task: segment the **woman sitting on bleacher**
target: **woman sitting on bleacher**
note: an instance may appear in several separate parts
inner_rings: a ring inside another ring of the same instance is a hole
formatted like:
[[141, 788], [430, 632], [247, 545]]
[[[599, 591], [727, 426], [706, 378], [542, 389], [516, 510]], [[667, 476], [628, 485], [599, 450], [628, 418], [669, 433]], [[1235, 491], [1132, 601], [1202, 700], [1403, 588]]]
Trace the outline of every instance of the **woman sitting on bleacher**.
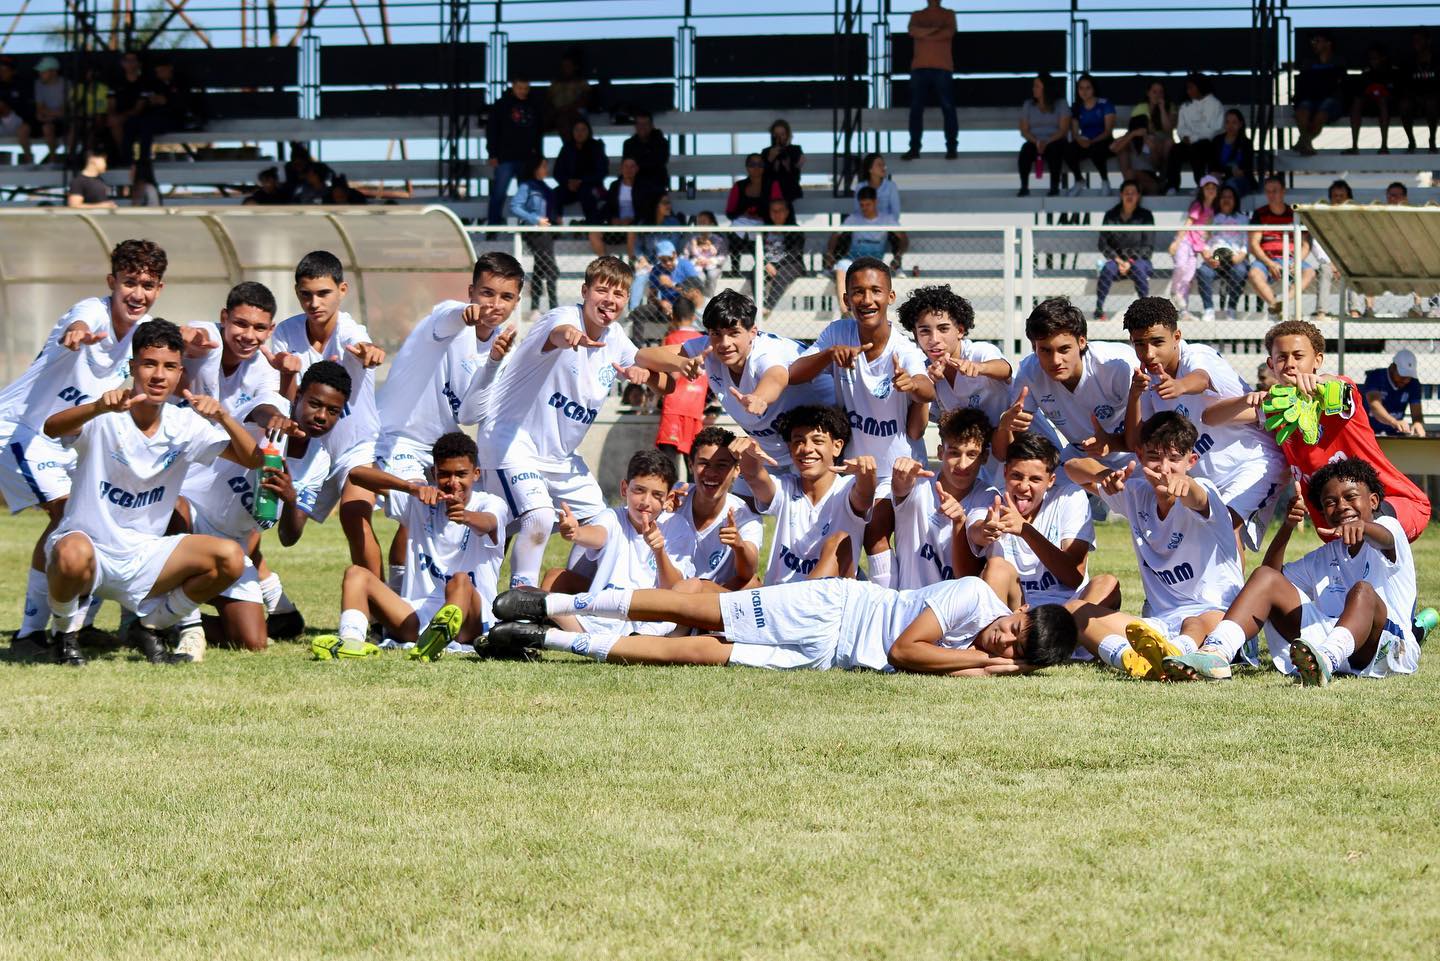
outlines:
[[1140, 115], [1146, 116], [1149, 127], [1149, 144], [1156, 171], [1167, 171], [1169, 155], [1174, 143], [1178, 108], [1167, 96], [1163, 81], [1153, 78], [1146, 87], [1146, 99], [1131, 109], [1130, 120]]
[[765, 180], [765, 163], [760, 154], [749, 154], [745, 162], [747, 176], [733, 185], [728, 197], [725, 210], [727, 217], [732, 224], [747, 225], [758, 225], [764, 223], [769, 202], [776, 199], [784, 199], [778, 182]]
[[558, 184], [550, 217], [557, 222], [561, 222], [565, 206], [579, 201], [586, 224], [603, 223], [602, 213], [606, 197], [605, 178], [608, 173], [608, 158], [604, 143], [594, 138], [590, 123], [582, 118], [573, 123], [571, 139], [563, 144], [555, 163], [554, 174]]
[[1254, 157], [1253, 144], [1246, 131], [1245, 119], [1241, 111], [1231, 108], [1225, 112], [1222, 133], [1212, 141], [1212, 153], [1209, 169], [1221, 177], [1224, 185], [1232, 188], [1239, 198], [1257, 190], [1258, 184], [1254, 175]]
[[1018, 164], [1021, 187], [1017, 196], [1029, 196], [1029, 179], [1033, 170], [1038, 178], [1048, 166], [1050, 179], [1049, 196], [1058, 196], [1071, 122], [1069, 106], [1060, 94], [1060, 85], [1047, 73], [1041, 73], [1032, 80], [1032, 97], [1022, 104], [1018, 127], [1024, 141], [1019, 151]]
[[1108, 180], [1108, 162], [1116, 119], [1116, 109], [1109, 100], [1098, 96], [1094, 78], [1083, 73], [1076, 82], [1077, 102], [1070, 107], [1074, 121], [1073, 138], [1067, 146], [1066, 162], [1075, 181], [1070, 193], [1077, 194], [1081, 188], [1080, 167], [1083, 160], [1091, 160], [1100, 178], [1102, 187], [1108, 195], [1111, 190]]
[[858, 191], [860, 187], [869, 186], [876, 191], [876, 207], [879, 215], [892, 218], [894, 223], [899, 223], [901, 212], [900, 190], [889, 175], [884, 156], [879, 153], [872, 153], [865, 156], [861, 165], [862, 182], [858, 184], [853, 212], [860, 212], [861, 208]]
[[[1128, 279], [1133, 282], [1137, 297], [1149, 296], [1149, 281], [1152, 270], [1153, 234], [1149, 231], [1101, 231], [1099, 239], [1099, 247], [1102, 257], [1097, 285], [1097, 296], [1094, 320], [1101, 321], [1106, 319], [1104, 304], [1110, 288], [1117, 280]], [[1120, 188], [1120, 202], [1104, 214], [1104, 226], [1119, 225], [1154, 225], [1153, 214], [1140, 204], [1141, 194], [1135, 181], [1125, 181]]]
[[[796, 232], [767, 232], [764, 237], [764, 257], [765, 285], [764, 307], [767, 313], [778, 303], [787, 287], [806, 272], [804, 261], [804, 234]], [[777, 226], [796, 224], [793, 209], [782, 197], [771, 201], [768, 208], [768, 223]]]
[[1217, 226], [1234, 226], [1235, 231], [1210, 231], [1196, 267], [1195, 279], [1203, 309], [1202, 320], [1209, 322], [1217, 319], [1213, 292], [1217, 277], [1220, 282], [1221, 303], [1227, 320], [1235, 320], [1239, 299], [1244, 292], [1248, 271], [1247, 260], [1248, 240], [1244, 227], [1250, 220], [1239, 210], [1239, 193], [1227, 183], [1219, 189], [1211, 224]]
[[1193, 181], [1197, 186], [1206, 173], [1213, 151], [1213, 143], [1221, 134], [1224, 128], [1225, 108], [1212, 92], [1209, 78], [1195, 72], [1186, 78], [1186, 100], [1180, 107], [1176, 127], [1178, 141], [1172, 149], [1169, 166], [1170, 188], [1180, 190], [1183, 167], [1188, 163], [1193, 175]]

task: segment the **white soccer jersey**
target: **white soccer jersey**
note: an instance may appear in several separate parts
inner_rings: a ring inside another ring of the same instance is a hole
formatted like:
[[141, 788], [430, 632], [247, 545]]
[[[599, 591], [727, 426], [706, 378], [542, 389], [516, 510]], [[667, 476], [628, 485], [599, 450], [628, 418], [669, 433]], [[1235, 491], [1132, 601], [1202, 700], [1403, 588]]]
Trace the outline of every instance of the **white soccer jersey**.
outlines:
[[[1092, 513], [1086, 492], [1078, 486], [1059, 479], [1046, 493], [1032, 525], [1048, 541], [1059, 548], [1067, 540], [1080, 540], [1094, 546], [1095, 538]], [[1002, 557], [1014, 566], [1019, 576], [1019, 582], [1029, 604], [1062, 603], [1071, 598], [1089, 582], [1088, 573], [1076, 588], [1067, 587], [1042, 563], [1029, 544], [1019, 535], [1006, 535], [987, 547], [986, 557]], [[981, 504], [969, 521], [981, 519], [993, 504], [993, 495], [989, 503]]]
[[[905, 499], [897, 499], [892, 491], [891, 498], [894, 503], [895, 533], [894, 549], [898, 566], [897, 589], [913, 590], [954, 578], [953, 553], [954, 522], [938, 509], [938, 499], [933, 484], [919, 481]], [[977, 480], [961, 503], [967, 515], [977, 510], [983, 514], [998, 494], [996, 490]]]
[[[129, 376], [128, 364], [133, 336], [139, 325], [152, 319], [148, 314], [117, 340], [112, 327], [110, 296], [83, 300], [71, 307], [52, 329], [38, 355], [21, 377], [0, 392], [0, 422], [24, 424], [37, 433], [42, 433], [45, 420], [58, 411], [94, 401], [108, 391], [122, 386]], [[59, 341], [66, 328], [77, 320], [85, 322], [92, 332], [103, 334], [105, 339], [72, 351], [62, 346]]]
[[[789, 367], [804, 350], [798, 342], [760, 330], [754, 338], [740, 375], [736, 377], [713, 353], [705, 358], [705, 369], [712, 389], [719, 398], [726, 413], [782, 467], [792, 465], [787, 438], [781, 438], [774, 428], [774, 421], [782, 413], [803, 405], [831, 406], [837, 402], [832, 374], [827, 370], [808, 383], [789, 385], [763, 415], [755, 416], [745, 410], [729, 391], [732, 386], [742, 394], [752, 393], [769, 369], [778, 366]], [[689, 358], [700, 355], [709, 344], [708, 337], [696, 337], [681, 344], [682, 353]]]
[[695, 576], [722, 584], [736, 576], [734, 550], [720, 541], [720, 529], [726, 525], [728, 511], [734, 511], [742, 540], [755, 546], [757, 563], [764, 538], [763, 521], [737, 495], [727, 493], [725, 505], [715, 519], [703, 530], [695, 528], [691, 502], [687, 500], [676, 515], [677, 519], [691, 528], [696, 545], [693, 560]]
[[842, 531], [850, 535], [853, 553], [857, 558], [864, 545], [863, 533], [868, 517], [854, 512], [849, 499], [855, 478], [847, 476], [837, 477], [824, 497], [815, 504], [802, 491], [798, 475], [773, 476], [776, 492], [769, 504], [757, 505], [762, 513], [777, 518], [764, 578], [766, 586], [807, 578], [818, 561], [823, 543], [831, 534]]
[[[1130, 345], [1090, 341], [1083, 359], [1081, 378], [1072, 391], [1051, 379], [1044, 371], [1034, 353], [1023, 358], [1010, 388], [1009, 401], [1013, 404], [1024, 387], [1030, 388], [1025, 409], [1043, 414], [1036, 422], [1047, 435], [1059, 441], [1063, 459], [1084, 455], [1075, 445], [1093, 435], [1092, 414], [1109, 433], [1122, 433], [1131, 379], [1139, 363]], [[1116, 467], [1131, 457], [1120, 451], [1105, 458], [1106, 463]]]
[[[280, 375], [260, 353], [239, 364], [228, 375], [222, 368], [223, 346], [210, 351], [200, 358], [185, 357], [183, 362], [189, 390], [194, 394], [213, 397], [238, 421], [242, 421], [257, 405], [272, 404], [282, 411], [289, 410], [289, 403], [280, 396]], [[192, 322], [186, 326], [204, 330], [214, 342], [221, 343], [220, 326], [213, 322]]]
[[1209, 479], [1219, 484], [1239, 471], [1248, 468], [1258, 459], [1277, 464], [1283, 461], [1283, 455], [1270, 434], [1255, 423], [1207, 425], [1202, 422], [1203, 413], [1216, 401], [1245, 395], [1250, 391], [1248, 385], [1212, 347], [1181, 340], [1176, 378], [1182, 378], [1198, 370], [1204, 370], [1211, 380], [1211, 389], [1198, 394], [1186, 394], [1171, 400], [1162, 399], [1153, 388], [1145, 391], [1141, 398], [1141, 412], [1144, 420], [1158, 412], [1174, 410], [1187, 417], [1199, 432], [1194, 452], [1200, 457], [1190, 474]]
[[[984, 412], [993, 428], [1010, 403], [1010, 388], [1008, 382], [985, 376], [968, 377], [955, 374], [953, 383], [945, 376], [935, 383], [936, 399], [931, 406], [931, 420], [937, 423], [943, 414], [956, 408], [973, 408]], [[992, 344], [964, 339], [960, 345], [960, 357], [978, 364], [1004, 358], [999, 348]]]
[[462, 400], [483, 360], [488, 360], [488, 342], [483, 346], [462, 318], [467, 303], [452, 300], [439, 303], [411, 332], [391, 362], [388, 375], [376, 397], [386, 446], [401, 437], [429, 448], [442, 434], [460, 429]]
[[[845, 453], [846, 457], [871, 456], [875, 459], [879, 478], [888, 480], [895, 459], [912, 456], [913, 447], [906, 431], [911, 395], [893, 389], [894, 357], [899, 356], [902, 369], [912, 375], [925, 376], [926, 357], [893, 326], [879, 359], [870, 362], [862, 353], [856, 359], [852, 370], [832, 366], [837, 399], [846, 412], [852, 429], [852, 440]], [[863, 342], [856, 319], [844, 317], [830, 323], [803, 356], [811, 356], [834, 346], [861, 346]]]
[[[182, 494], [195, 510], [202, 514], [213, 528], [242, 543], [259, 526], [251, 513], [262, 473], [217, 457], [210, 465], [193, 465], [182, 484]], [[310, 440], [301, 456], [292, 456], [287, 448], [286, 463], [296, 495], [296, 507], [307, 515], [313, 510], [316, 500], [330, 470], [331, 463], [327, 449], [317, 440]], [[260, 430], [252, 428], [252, 434], [261, 441]]]
[[535, 467], [552, 471], [570, 471], [570, 457], [575, 453], [618, 376], [613, 365], [631, 366], [637, 350], [620, 326], [612, 324], [602, 334], [603, 347], [543, 350], [553, 329], [563, 325], [585, 330], [580, 305], [569, 305], [551, 311], [532, 327], [490, 389], [489, 405], [504, 415], [488, 418], [478, 438], [482, 464], [489, 468]]
[[859, 585], [868, 589], [853, 592], [845, 613], [843, 638], [836, 654], [839, 666], [889, 670], [888, 651], [904, 630], [928, 608], [938, 620], [942, 631], [938, 646], [951, 649], [968, 649], [979, 632], [996, 620], [1012, 612], [984, 581], [975, 576], [949, 580], [916, 590], [894, 591], [872, 585]]
[[286, 319], [277, 326], [271, 338], [272, 350], [294, 354], [302, 359], [301, 377], [311, 364], [327, 359], [338, 359], [352, 378], [352, 391], [342, 418], [326, 436], [325, 442], [333, 461], [338, 461], [344, 453], [363, 444], [373, 444], [379, 435], [380, 423], [375, 397], [375, 371], [366, 368], [346, 349], [354, 345], [373, 342], [366, 327], [356, 321], [345, 311], [338, 314], [335, 330], [319, 351], [312, 349], [304, 313]]
[[72, 488], [61, 527], [85, 532], [95, 544], [121, 554], [146, 545], [147, 540], [164, 535], [186, 474], [191, 464], [209, 464], [229, 446], [229, 434], [188, 409], [166, 404], [161, 407], [159, 427], [148, 438], [135, 423], [130, 412], [108, 412], [86, 422], [77, 436], [69, 441], [79, 455]]
[[1353, 557], [1339, 539], [1325, 544], [1296, 560], [1284, 565], [1284, 576], [1313, 602], [1324, 617], [1334, 619], [1340, 616], [1349, 590], [1362, 581], [1370, 584], [1386, 605], [1389, 619], [1394, 625], [1389, 632], [1400, 638], [1409, 638], [1417, 599], [1416, 572], [1411, 548], [1401, 524], [1393, 517], [1379, 516], [1373, 520], [1391, 533], [1395, 542], [1395, 559], [1391, 561], [1367, 539]]
[[[590, 589], [596, 591], [606, 588], [649, 589], [658, 587], [658, 573], [655, 555], [646, 543], [644, 537], [633, 525], [624, 506], [607, 509], [589, 520], [587, 526], [602, 526], [607, 532], [606, 544], [597, 550], [585, 550], [583, 557], [596, 565]], [[662, 514], [656, 522], [665, 541], [665, 553], [684, 577], [694, 576], [693, 558], [695, 553], [694, 526], [673, 514]], [[609, 635], [639, 633], [664, 635], [674, 630], [675, 624], [668, 622], [615, 621], [579, 615], [585, 630]]]
[[489, 493], [474, 488], [465, 507], [472, 512], [492, 514], [497, 520], [497, 530], [492, 534], [480, 534], [470, 527], [449, 520], [444, 502], [429, 507], [410, 495], [394, 490], [386, 495], [398, 498], [399, 519], [409, 532], [407, 562], [401, 594], [409, 603], [420, 604], [454, 575], [470, 577], [482, 599], [483, 619], [487, 624], [491, 621], [490, 605], [496, 594], [499, 572], [505, 553], [504, 530], [512, 518], [503, 501]]
[[1180, 608], [1200, 608], [1225, 611], [1245, 581], [1230, 517], [1214, 484], [1205, 478], [1194, 478], [1207, 490], [1209, 517], [1200, 515], [1176, 501], [1163, 519], [1158, 514], [1155, 489], [1143, 479], [1129, 481], [1119, 494], [1100, 493], [1101, 498], [1129, 521], [1145, 598], [1144, 615], [1161, 615]]

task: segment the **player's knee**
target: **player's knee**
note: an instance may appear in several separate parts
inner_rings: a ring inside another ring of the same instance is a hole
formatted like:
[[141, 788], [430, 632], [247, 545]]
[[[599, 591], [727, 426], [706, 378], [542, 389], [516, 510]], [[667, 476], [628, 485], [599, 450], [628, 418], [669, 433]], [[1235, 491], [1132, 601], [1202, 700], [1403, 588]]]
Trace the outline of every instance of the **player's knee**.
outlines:
[[226, 540], [217, 552], [215, 559], [215, 568], [217, 576], [233, 581], [239, 578], [244, 573], [245, 557], [243, 549], [236, 543]]
[[544, 543], [549, 538], [553, 524], [551, 513], [543, 509], [528, 512], [522, 516], [520, 526], [520, 536], [534, 544]]
[[344, 571], [342, 577], [342, 584], [345, 586], [353, 586], [360, 582], [368, 581], [373, 575], [371, 571], [365, 566], [357, 564], [351, 564]]
[[1346, 597], [1346, 605], [1361, 604], [1372, 604], [1379, 600], [1379, 595], [1368, 581], [1359, 581], [1348, 590]]
[[78, 534], [72, 534], [60, 539], [52, 551], [52, 566], [62, 576], [74, 578], [87, 577], [92, 573], [94, 560], [93, 548], [88, 538]]

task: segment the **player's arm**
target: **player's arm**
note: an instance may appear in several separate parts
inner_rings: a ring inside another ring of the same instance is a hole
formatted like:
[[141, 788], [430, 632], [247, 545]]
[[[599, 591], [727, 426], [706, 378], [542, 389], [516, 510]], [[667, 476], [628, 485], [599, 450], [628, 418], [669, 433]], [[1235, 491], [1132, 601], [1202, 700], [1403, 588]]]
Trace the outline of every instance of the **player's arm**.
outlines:
[[683, 344], [671, 344], [646, 347], [637, 351], [634, 366], [650, 371], [672, 374], [680, 374], [685, 368], [689, 359], [683, 352]]
[[938, 642], [943, 638], [943, 629], [933, 610], [927, 606], [915, 620], [910, 623], [892, 645], [888, 654], [889, 663], [898, 670], [916, 673], [945, 675], [963, 671], [983, 670], [1002, 661], [1009, 663], [1008, 659], [998, 659], [974, 649], [956, 649], [941, 647]]
[[966, 523], [966, 519], [963, 515], [953, 522], [951, 553], [952, 565], [955, 578], [962, 578], [968, 576], [979, 576], [983, 568], [983, 559], [976, 554]]
[[992, 456], [1003, 464], [1008, 452], [1008, 446], [1014, 434], [1028, 430], [1034, 421], [1035, 413], [1025, 409], [1025, 402], [1028, 396], [1028, 385], [1021, 385], [1019, 392], [1013, 392], [1013, 400], [1011, 404], [1001, 416], [992, 437]]
[[1426, 435], [1422, 405], [1420, 401], [1417, 400], [1410, 403], [1411, 432], [1422, 437]]
[[1042, 533], [1027, 521], [1023, 525], [1020, 535], [1043, 565], [1067, 588], [1077, 588], [1084, 581], [1091, 543], [1077, 539], [1067, 539], [1058, 546], [1046, 539]]
[[348, 480], [365, 489], [377, 494], [392, 491], [398, 491], [413, 496], [419, 496], [419, 491], [423, 485], [416, 484], [393, 475], [372, 466], [358, 466], [351, 469], [348, 475]]
[[1132, 376], [1132, 380], [1127, 396], [1123, 431], [1126, 448], [1133, 451], [1139, 450], [1141, 428], [1143, 421], [1143, 402], [1144, 392], [1150, 387], [1150, 379], [1143, 369], [1137, 368]]
[[447, 510], [447, 517], [451, 522], [461, 524], [482, 535], [491, 535], [493, 542], [498, 540], [499, 519], [492, 513], [481, 511], [472, 511], [466, 510], [463, 503], [455, 502], [450, 504]]
[[[1383, 403], [1383, 395], [1377, 391], [1370, 391], [1365, 396], [1369, 413], [1372, 419], [1393, 429], [1404, 432], [1408, 432], [1405, 425], [1386, 410]], [[1412, 417], [1416, 416], [1421, 405], [1417, 404], [1412, 405]]]
[[587, 550], [597, 551], [603, 548], [608, 541], [608, 529], [600, 524], [581, 524], [567, 503], [562, 501], [557, 519], [557, 529], [563, 540]]
[[768, 407], [779, 399], [790, 382], [789, 369], [783, 364], [777, 363], [766, 369], [749, 397], [762, 402]]
[[1257, 421], [1259, 408], [1267, 396], [1266, 391], [1254, 391], [1240, 396], [1223, 398], [1210, 405], [1202, 416], [1202, 422], [1207, 425], [1214, 426], [1230, 423], [1252, 423]]
[[720, 542], [731, 549], [735, 571], [735, 575], [720, 585], [727, 590], [738, 590], [749, 584], [755, 577], [758, 564], [758, 554], [760, 545], [763, 541], [763, 527], [755, 520], [746, 523], [752, 530], [752, 538], [758, 533], [758, 539], [754, 541], [746, 539], [742, 528], [737, 524], [734, 509], [728, 511], [725, 524], [720, 528], [719, 535]]
[[1307, 513], [1301, 490], [1300, 484], [1297, 480], [1293, 486], [1285, 517], [1268, 546], [1262, 561], [1262, 566], [1283, 572], [1286, 550], [1294, 532], [1303, 522]]
[[[788, 383], [793, 384], [809, 383], [828, 369], [835, 360], [834, 356], [836, 348], [832, 347], [814, 353], [803, 354], [789, 365], [787, 375]], [[854, 347], [849, 350], [854, 351]]]
[[929, 423], [930, 404], [926, 402], [912, 401], [907, 410], [906, 435], [913, 440], [919, 440], [923, 438]]
[[763, 510], [771, 504], [776, 496], [777, 486], [774, 479], [766, 469], [766, 465], [777, 466], [776, 462], [767, 454], [754, 439], [747, 436], [738, 438], [730, 445], [730, 449], [739, 461], [741, 475], [745, 480], [753, 495], [757, 508]]
[[1202, 517], [1210, 518], [1212, 506], [1207, 487], [1188, 476], [1171, 477], [1170, 485], [1172, 492], [1176, 492], [1177, 500], [1184, 506]]
[[49, 437], [57, 439], [78, 434], [86, 423], [104, 413], [126, 411], [141, 399], [142, 395], [132, 393], [129, 388], [117, 388], [107, 392], [95, 401], [56, 412], [47, 419], [43, 426], [44, 433]]
[[1110, 468], [1098, 460], [1087, 457], [1078, 457], [1065, 461], [1063, 467], [1067, 476], [1071, 481], [1092, 491], [1097, 488], [1103, 478], [1112, 472]]
[[262, 466], [264, 457], [255, 438], [246, 427], [234, 418], [215, 398], [194, 394], [188, 390], [182, 390], [182, 396], [195, 414], [220, 427], [229, 439], [229, 444], [218, 456], [245, 467], [258, 468]]
[[280, 502], [282, 506], [278, 522], [276, 526], [281, 545], [285, 547], [293, 546], [301, 537], [309, 516], [299, 505], [299, 498], [287, 465], [279, 467], [262, 467], [262, 476], [260, 487], [274, 495]]
[[978, 366], [978, 376], [986, 377], [1005, 383], [1009, 382], [1013, 374], [1013, 369], [1008, 361], [1002, 357], [981, 362]]

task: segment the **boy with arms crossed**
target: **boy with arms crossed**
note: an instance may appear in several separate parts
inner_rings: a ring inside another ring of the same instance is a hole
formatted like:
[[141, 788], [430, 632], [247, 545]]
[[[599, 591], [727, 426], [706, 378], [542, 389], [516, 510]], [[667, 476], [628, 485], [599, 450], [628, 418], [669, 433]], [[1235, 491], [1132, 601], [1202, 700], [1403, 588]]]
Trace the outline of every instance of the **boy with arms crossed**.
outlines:
[[1362, 459], [1344, 459], [1320, 468], [1310, 480], [1311, 513], [1318, 508], [1326, 524], [1318, 532], [1329, 541], [1295, 562], [1283, 563], [1290, 536], [1305, 516], [1305, 506], [1297, 494], [1264, 559], [1206, 637], [1200, 650], [1164, 659], [1165, 674], [1173, 679], [1229, 679], [1234, 652], [1264, 628], [1273, 662], [1282, 673], [1299, 676], [1303, 686], [1326, 686], [1336, 672], [1376, 678], [1417, 671], [1421, 645], [1410, 629], [1417, 599], [1414, 559], [1400, 520], [1381, 511], [1386, 496], [1377, 471]]
[[899, 309], [900, 323], [913, 337], [929, 363], [927, 372], [934, 385], [936, 396], [930, 411], [932, 420], [938, 422], [944, 413], [961, 407], [982, 410], [992, 425], [997, 423], [1009, 404], [1009, 384], [1012, 374], [1011, 366], [995, 345], [968, 339], [974, 324], [974, 311], [968, 300], [952, 292], [947, 284], [915, 289]]
[[112, 598], [139, 615], [130, 636], [152, 664], [170, 660], [162, 633], [240, 577], [245, 554], [235, 542], [202, 535], [164, 535], [189, 465], [209, 463], [219, 456], [253, 469], [263, 462], [252, 436], [213, 399], [183, 391], [188, 408], [167, 404], [181, 377], [184, 342], [178, 327], [155, 319], [140, 327], [133, 335], [132, 387], [109, 390], [97, 400], [58, 412], [45, 420], [45, 433], [52, 438], [66, 438], [77, 454], [73, 491], [60, 524], [47, 542], [47, 574], [57, 657], [63, 663], [80, 667], [86, 662], [77, 638], [90, 595]]
[[865, 534], [870, 579], [883, 587], [893, 586], [894, 570], [889, 538], [895, 524], [889, 497], [889, 482], [894, 462], [915, 452], [911, 441], [923, 437], [929, 402], [935, 399], [935, 389], [927, 374], [926, 357], [910, 343], [893, 334], [888, 312], [895, 299], [890, 268], [874, 257], [860, 257], [847, 268], [844, 302], [850, 314], [831, 323], [789, 369], [790, 383], [807, 383], [829, 369], [834, 375], [839, 403], [846, 412], [855, 438], [853, 454], [873, 461], [878, 481], [876, 493], [881, 500], [876, 504]]

